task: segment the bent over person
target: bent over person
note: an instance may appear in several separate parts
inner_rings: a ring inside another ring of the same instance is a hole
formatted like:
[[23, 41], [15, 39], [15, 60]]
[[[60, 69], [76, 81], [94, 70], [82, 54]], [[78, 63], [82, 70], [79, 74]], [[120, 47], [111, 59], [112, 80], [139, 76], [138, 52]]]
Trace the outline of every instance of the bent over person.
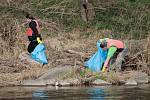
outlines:
[[[110, 71], [108, 70], [110, 69], [115, 69], [117, 71], [121, 71], [121, 66], [125, 56], [127, 52], [127, 48], [126, 50], [125, 45], [122, 41], [113, 39], [105, 38], [104, 39], [100, 39], [101, 43], [100, 46], [104, 51], [108, 50], [107, 57], [102, 68], [102, 72]], [[114, 57], [116, 57], [116, 59], [114, 63], [115, 64], [111, 64]]]

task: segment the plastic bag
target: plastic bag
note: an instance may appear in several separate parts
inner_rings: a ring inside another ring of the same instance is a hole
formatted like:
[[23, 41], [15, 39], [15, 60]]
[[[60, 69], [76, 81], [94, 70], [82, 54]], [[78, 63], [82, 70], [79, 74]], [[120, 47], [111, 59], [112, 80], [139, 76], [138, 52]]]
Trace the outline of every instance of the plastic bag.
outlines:
[[101, 45], [100, 41], [97, 41], [97, 49], [98, 49], [96, 53], [87, 61], [84, 63], [84, 67], [85, 66], [91, 70], [95, 72], [97, 71], [101, 71], [104, 61], [105, 62], [107, 55], [107, 50], [105, 51], [101, 49], [103, 48], [100, 48], [100, 43]]
[[48, 63], [47, 58], [45, 52], [46, 48], [44, 44], [40, 43], [41, 44], [38, 44], [31, 54], [31, 58], [34, 59], [34, 60], [39, 62], [43, 64], [47, 64]]

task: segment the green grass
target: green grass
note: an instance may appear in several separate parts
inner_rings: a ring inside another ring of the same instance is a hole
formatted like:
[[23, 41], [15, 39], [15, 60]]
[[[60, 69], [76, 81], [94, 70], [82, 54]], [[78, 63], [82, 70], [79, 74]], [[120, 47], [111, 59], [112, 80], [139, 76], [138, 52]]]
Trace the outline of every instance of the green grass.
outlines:
[[105, 11], [101, 10], [102, 11], [96, 11], [96, 17], [93, 23], [96, 23], [96, 29], [109, 29], [113, 31], [113, 32], [122, 33], [133, 35], [134, 38], [137, 38], [142, 35], [147, 35], [150, 29], [148, 26], [149, 26], [150, 22], [150, 11], [149, 13], [150, 8], [147, 7], [150, 5], [150, 2], [147, 0], [141, 2], [141, 0], [119, 0], [111, 7], [104, 7], [106, 8]]
[[[47, 19], [57, 23], [61, 25], [64, 32], [66, 32], [70, 31], [75, 28], [77, 28], [82, 29], [86, 31], [87, 28], [89, 28], [97, 30], [106, 30], [104, 29], [111, 30], [113, 34], [114, 33], [123, 33], [129, 35], [130, 35], [134, 38], [145, 37], [148, 33], [150, 30], [149, 25], [150, 27], [150, 7], [149, 9], [150, 4], [150, 0], [118, 0], [114, 2], [114, 0], [108, 2], [104, 1], [96, 0], [89, 0], [95, 8], [94, 10], [95, 10], [96, 15], [94, 19], [87, 22], [83, 21], [80, 15], [80, 4], [79, 0], [29, 0], [25, 0], [18, 6], [16, 6], [14, 2], [11, 6], [1, 5], [0, 6], [1, 14], [7, 16], [6, 18], [9, 17], [19, 20], [19, 21], [25, 18], [25, 12], [29, 12], [41, 19]], [[105, 8], [103, 9], [96, 9], [98, 8]]]

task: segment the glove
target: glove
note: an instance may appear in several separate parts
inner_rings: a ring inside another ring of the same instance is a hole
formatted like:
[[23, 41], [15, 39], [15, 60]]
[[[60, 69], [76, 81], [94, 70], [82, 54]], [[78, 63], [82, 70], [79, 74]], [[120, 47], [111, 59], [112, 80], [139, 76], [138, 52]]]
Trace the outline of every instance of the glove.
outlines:
[[105, 67], [103, 67], [101, 72], [106, 72], [107, 70], [107, 68]]
[[42, 42], [39, 37], [37, 37], [37, 41], [38, 43], [42, 43]]

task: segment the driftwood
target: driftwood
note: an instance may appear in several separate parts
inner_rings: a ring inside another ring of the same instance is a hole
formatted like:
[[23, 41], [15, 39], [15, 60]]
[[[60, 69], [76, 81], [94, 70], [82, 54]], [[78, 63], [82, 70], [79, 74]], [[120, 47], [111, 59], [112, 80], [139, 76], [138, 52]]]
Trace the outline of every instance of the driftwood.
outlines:
[[90, 56], [89, 55], [91, 54], [79, 52], [72, 50], [67, 50], [66, 52], [71, 54], [75, 54], [80, 56], [84, 58], [89, 58]]

